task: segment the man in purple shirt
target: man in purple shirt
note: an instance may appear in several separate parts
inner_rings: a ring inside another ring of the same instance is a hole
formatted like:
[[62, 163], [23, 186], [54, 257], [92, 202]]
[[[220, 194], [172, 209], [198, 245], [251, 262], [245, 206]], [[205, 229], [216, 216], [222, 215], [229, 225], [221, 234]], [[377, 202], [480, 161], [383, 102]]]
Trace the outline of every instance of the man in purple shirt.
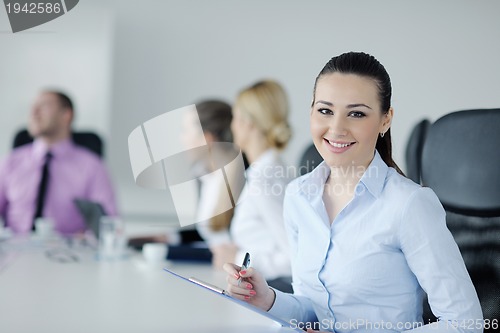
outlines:
[[103, 163], [99, 157], [91, 151], [76, 145], [71, 140], [71, 125], [74, 115], [71, 100], [65, 95], [56, 91], [45, 91], [38, 96], [30, 113], [28, 130], [35, 139], [33, 143], [21, 146], [0, 162], [0, 214], [15, 234], [29, 233], [32, 229], [39, 195], [39, 187], [47, 154], [50, 153], [48, 169], [49, 170], [44, 202], [41, 215], [53, 220], [55, 229], [61, 234], [70, 235], [84, 231], [86, 226], [73, 200], [79, 198], [95, 201], [100, 203], [108, 215], [117, 215], [114, 193], [110, 179]]

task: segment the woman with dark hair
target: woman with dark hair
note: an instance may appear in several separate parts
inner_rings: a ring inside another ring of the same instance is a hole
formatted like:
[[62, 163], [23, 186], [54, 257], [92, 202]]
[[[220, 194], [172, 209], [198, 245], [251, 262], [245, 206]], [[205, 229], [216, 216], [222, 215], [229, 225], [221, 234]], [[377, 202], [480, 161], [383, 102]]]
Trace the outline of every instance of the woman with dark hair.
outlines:
[[[394, 332], [417, 329], [423, 331], [482, 332], [482, 314], [478, 299], [457, 246], [445, 223], [445, 212], [433, 191], [416, 184], [405, 177], [392, 159], [391, 152], [390, 126], [394, 111], [391, 105], [391, 82], [385, 69], [372, 55], [351, 52], [332, 58], [325, 66], [316, 79], [310, 117], [310, 127], [313, 141], [324, 162], [311, 172], [295, 180], [288, 186], [284, 204], [284, 218], [291, 250], [294, 294], [286, 294], [270, 288], [257, 270], [252, 268], [241, 271], [239, 265], [225, 264], [224, 269], [228, 272], [229, 292], [234, 296], [288, 321], [295, 327], [337, 332], [364, 331]], [[424, 289], [432, 309], [440, 321], [424, 326], [422, 317]], [[246, 281], [238, 283], [240, 276]]]
[[[198, 206], [196, 220], [201, 221], [195, 224], [199, 236], [211, 247], [231, 242], [228, 229], [232, 218], [234, 209], [230, 209], [220, 214], [213, 214], [217, 209], [219, 193], [225, 186], [214, 173], [215, 169], [211, 162], [212, 159], [205, 156], [192, 156], [191, 173], [200, 180]], [[220, 100], [206, 100], [196, 103], [196, 112], [186, 114], [184, 121], [181, 140], [188, 147], [207, 145], [211, 147], [212, 153], [220, 157], [235, 155], [233, 151], [229, 151], [229, 146], [216, 145], [222, 142], [232, 142], [233, 138], [230, 126], [232, 121], [232, 109], [230, 105]], [[181, 233], [182, 241], [196, 240], [195, 236], [188, 229]], [[198, 123], [202, 128], [202, 134], [197, 129]], [[203, 216], [212, 216], [206, 220]]]
[[[152, 236], [135, 237], [129, 240], [129, 245], [140, 250], [144, 244], [150, 242], [167, 243], [169, 247], [169, 259], [207, 261], [214, 259], [211, 251], [203, 247], [192, 245], [203, 240], [211, 249], [231, 242], [229, 228], [234, 209], [220, 209], [219, 194], [223, 193], [226, 188], [226, 183], [221, 183], [214, 166], [211, 162], [214, 156], [223, 160], [228, 160], [237, 153], [233, 146], [229, 144], [225, 145], [220, 143], [231, 143], [233, 139], [231, 129], [231, 123], [233, 118], [231, 106], [225, 101], [215, 100], [204, 100], [196, 103], [196, 110], [191, 111], [184, 114], [180, 140], [187, 147], [196, 147], [209, 146], [210, 150], [194, 149], [189, 149], [190, 174], [199, 180], [198, 204], [195, 218], [197, 222], [193, 228], [184, 228], [179, 231], [168, 231], [164, 234]], [[212, 157], [206, 155], [209, 150]], [[221, 265], [216, 265], [219, 269]], [[221, 211], [224, 213], [215, 213]]]

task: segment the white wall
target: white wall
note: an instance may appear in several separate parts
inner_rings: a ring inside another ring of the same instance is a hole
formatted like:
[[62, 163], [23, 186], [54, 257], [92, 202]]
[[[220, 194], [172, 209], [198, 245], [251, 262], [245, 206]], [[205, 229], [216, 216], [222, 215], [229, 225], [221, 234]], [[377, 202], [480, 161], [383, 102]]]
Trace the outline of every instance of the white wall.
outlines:
[[[284, 84], [290, 96], [291, 115], [294, 137], [285, 154], [286, 161], [295, 164], [309, 141], [308, 114], [314, 78], [330, 57], [351, 50], [373, 53], [386, 67], [393, 81], [393, 104], [396, 111], [393, 126], [394, 156], [403, 167], [404, 149], [411, 127], [424, 116], [434, 120], [448, 112], [470, 108], [500, 107], [500, 42], [500, 2], [493, 0], [476, 1], [472, 0], [412, 1], [387, 0], [343, 1], [323, 0], [294, 2], [285, 0], [232, 1], [228, 0], [195, 1], [123, 0], [109, 1], [85, 0], [67, 15], [50, 24], [63, 24], [66, 30], [51, 34], [0, 35], [0, 81], [2, 122], [0, 126], [0, 140], [10, 139], [12, 126], [21, 123], [17, 111], [24, 110], [37, 85], [42, 83], [46, 69], [25, 67], [26, 60], [37, 59], [36, 52], [41, 52], [54, 71], [52, 76], [59, 84], [74, 85], [73, 73], [60, 63], [64, 57], [54, 55], [66, 51], [67, 42], [76, 53], [93, 51], [95, 68], [88, 67], [87, 56], [75, 60], [85, 66], [80, 75], [86, 79], [79, 86], [69, 86], [76, 91], [98, 90], [100, 101], [83, 108], [95, 95], [89, 94], [79, 97], [80, 110], [103, 110], [92, 115], [92, 126], [108, 134], [108, 159], [118, 190], [123, 213], [161, 215], [174, 212], [168, 193], [141, 189], [134, 185], [128, 157], [127, 136], [136, 126], [157, 115], [207, 97], [220, 97], [232, 102], [238, 90], [256, 80], [265, 77], [275, 78]], [[57, 51], [50, 51], [55, 42]], [[42, 30], [50, 30], [47, 23]]]
[[89, 5], [84, 0], [73, 11], [53, 21], [30, 30], [13, 34], [10, 29], [5, 9], [0, 7], [0, 156], [5, 155], [10, 149], [14, 133], [20, 128], [25, 126], [30, 107], [39, 90], [46, 87], [60, 88], [66, 91], [73, 99], [76, 106], [76, 117], [74, 127], [78, 129], [93, 129], [107, 139], [109, 132], [109, 111], [111, 107], [111, 65], [113, 24], [113, 13], [105, 7], [95, 4]]

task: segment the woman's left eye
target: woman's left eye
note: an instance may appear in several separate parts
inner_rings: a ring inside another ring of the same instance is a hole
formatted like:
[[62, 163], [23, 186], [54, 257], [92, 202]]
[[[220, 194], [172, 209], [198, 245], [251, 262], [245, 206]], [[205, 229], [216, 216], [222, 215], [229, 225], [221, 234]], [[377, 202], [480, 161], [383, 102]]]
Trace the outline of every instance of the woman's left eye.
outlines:
[[365, 114], [363, 112], [357, 111], [353, 111], [349, 113], [349, 116], [355, 118], [360, 118], [365, 117]]
[[332, 115], [333, 113], [330, 109], [324, 108], [319, 108], [321, 109], [316, 110], [320, 113], [324, 115]]

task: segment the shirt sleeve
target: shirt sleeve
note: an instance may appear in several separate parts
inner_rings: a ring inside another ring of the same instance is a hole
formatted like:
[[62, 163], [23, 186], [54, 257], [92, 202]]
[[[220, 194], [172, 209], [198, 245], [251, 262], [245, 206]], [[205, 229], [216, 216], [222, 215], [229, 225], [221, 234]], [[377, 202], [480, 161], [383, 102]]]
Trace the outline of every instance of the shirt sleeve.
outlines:
[[99, 202], [103, 207], [107, 215], [113, 216], [117, 216], [118, 212], [115, 199], [115, 196], [111, 180], [103, 162], [99, 160], [94, 169], [92, 170], [94, 171], [93, 176], [89, 184], [88, 191], [88, 199], [94, 201]]
[[290, 255], [292, 259], [292, 273], [294, 294], [288, 294], [275, 290], [276, 296], [275, 302], [269, 312], [274, 315], [284, 320], [289, 322], [293, 325], [294, 322], [298, 323], [315, 322], [318, 320], [313, 308], [311, 300], [302, 293], [302, 282], [297, 274], [293, 274], [294, 269], [293, 269], [296, 264], [294, 259], [297, 258], [298, 244], [297, 238], [298, 232], [297, 226], [293, 221], [290, 214], [293, 206], [293, 200], [292, 196], [287, 195], [285, 196], [283, 213], [286, 231], [288, 236], [288, 241], [290, 249]]
[[403, 212], [399, 233], [401, 243], [401, 247], [410, 268], [417, 278], [420, 285], [428, 295], [429, 304], [435, 316], [439, 319], [438, 323], [424, 325], [413, 331], [420, 332], [482, 332], [483, 317], [477, 294], [469, 276], [459, 249], [446, 225], [445, 212], [433, 191], [428, 188], [420, 188], [412, 194]]
[[310, 300], [306, 297], [293, 294], [284, 293], [278, 290], [273, 289], [275, 292], [276, 296], [274, 304], [268, 312], [273, 315], [289, 323], [293, 326], [300, 323], [317, 322], [317, 318], [313, 310]]

